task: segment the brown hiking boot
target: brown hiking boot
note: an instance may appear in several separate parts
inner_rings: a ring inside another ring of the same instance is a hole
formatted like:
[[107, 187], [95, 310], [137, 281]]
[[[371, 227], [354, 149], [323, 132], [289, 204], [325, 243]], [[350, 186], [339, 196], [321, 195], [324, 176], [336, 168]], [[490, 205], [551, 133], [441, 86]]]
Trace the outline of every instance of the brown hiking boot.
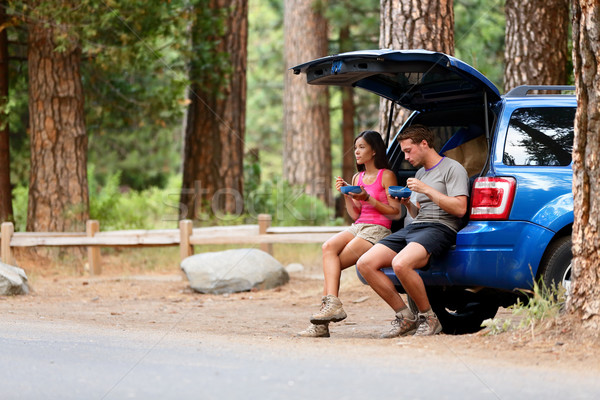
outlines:
[[392, 338], [402, 336], [412, 335], [417, 330], [418, 324], [418, 317], [413, 315], [414, 320], [405, 315], [402, 315], [400, 312], [396, 314], [396, 319], [391, 322], [392, 328], [387, 332], [381, 335], [381, 338]]
[[304, 330], [298, 333], [297, 336], [304, 337], [330, 337], [329, 329], [328, 328], [328, 324], [314, 325], [316, 324], [309, 324], [311, 325]]
[[319, 325], [322, 324], [326, 324], [330, 322], [338, 322], [344, 320], [347, 316], [344, 310], [343, 310], [341, 301], [335, 296], [331, 295], [327, 295], [322, 298], [322, 303], [320, 311], [312, 315], [310, 321], [311, 323]]
[[425, 313], [418, 313], [419, 324], [418, 328], [414, 335], [415, 336], [427, 336], [439, 334], [442, 330], [442, 326], [433, 310]]

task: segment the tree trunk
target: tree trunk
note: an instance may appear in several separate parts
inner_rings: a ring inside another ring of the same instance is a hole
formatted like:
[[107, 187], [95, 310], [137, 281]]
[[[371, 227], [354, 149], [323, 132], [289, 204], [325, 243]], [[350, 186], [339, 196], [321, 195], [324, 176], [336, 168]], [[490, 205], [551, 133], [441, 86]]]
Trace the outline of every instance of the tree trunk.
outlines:
[[[356, 170], [356, 161], [354, 153], [354, 139], [357, 134], [354, 121], [356, 110], [354, 99], [354, 89], [350, 87], [341, 87], [342, 95], [342, 176], [349, 184]], [[340, 30], [340, 52], [351, 51], [350, 39], [351, 40], [349, 27], [347, 26]], [[339, 199], [336, 203], [338, 217], [342, 215], [347, 223], [352, 223], [353, 221], [346, 211], [343, 196], [339, 195]]]
[[189, 92], [190, 104], [188, 109], [185, 135], [183, 169], [183, 181], [181, 218], [203, 219], [206, 215], [240, 214], [243, 210], [243, 161], [245, 126], [248, 17], [248, 2], [244, 0], [210, 0], [208, 6], [196, 6], [192, 32], [192, 43], [195, 58], [191, 64], [190, 73], [191, 87]]
[[[354, 102], [353, 93], [354, 89], [350, 87], [342, 87], [342, 147], [343, 154], [342, 163], [342, 177], [349, 182], [356, 170], [356, 160], [354, 154], [354, 139], [357, 134], [354, 121], [356, 109]], [[340, 31], [340, 48], [341, 52], [351, 51], [345, 44], [350, 40], [350, 31], [347, 26]]]
[[[450, 55], [454, 55], [454, 23], [453, 0], [424, 0], [420, 1], [400, 0], [381, 0], [380, 19], [380, 48], [401, 49], [421, 49], [442, 52]], [[388, 117], [391, 105], [390, 101], [382, 99], [380, 103], [380, 132], [385, 139], [388, 128]], [[399, 129], [410, 114], [406, 109], [395, 107], [391, 132], [392, 136]]]
[[569, 0], [507, 0], [505, 8], [506, 19], [504, 88], [505, 92], [523, 84], [540, 85], [559, 84], [563, 85], [567, 83], [569, 4]]
[[[81, 49], [78, 42], [59, 26], [53, 26], [35, 20], [29, 24], [28, 42], [29, 120], [31, 140], [31, 159], [27, 231], [84, 231], [89, 210], [87, 171], [87, 138], [84, 120], [84, 100], [80, 72]], [[53, 38], [58, 34], [67, 38], [62, 43], [67, 49], [58, 50]]]
[[597, 159], [600, 149], [600, 77], [597, 72], [600, 65], [600, 27], [597, 22], [600, 18], [600, 4], [592, 0], [582, 0], [573, 2], [573, 58], [578, 104], [575, 122], [575, 135], [573, 151], [573, 189], [574, 201], [573, 252], [572, 274], [573, 282], [569, 310], [582, 320], [583, 326], [590, 328], [597, 333], [600, 329], [600, 197], [600, 166]]
[[12, 197], [12, 193], [10, 179], [10, 158], [9, 135], [8, 114], [5, 110], [8, 100], [9, 91], [8, 88], [8, 74], [9, 70], [8, 49], [8, 41], [5, 23], [7, 22], [6, 11], [6, 1], [1, 1], [0, 4], [0, 222], [13, 220]]
[[302, 62], [327, 55], [328, 51], [327, 22], [319, 5], [325, 6], [325, 1], [286, 0], [284, 15], [285, 58], [286, 68], [284, 87], [284, 140], [283, 171], [284, 179], [294, 185], [304, 185], [308, 194], [315, 195], [331, 205], [331, 190], [332, 182], [329, 107], [328, 87], [308, 85], [304, 79], [294, 75], [287, 69]]

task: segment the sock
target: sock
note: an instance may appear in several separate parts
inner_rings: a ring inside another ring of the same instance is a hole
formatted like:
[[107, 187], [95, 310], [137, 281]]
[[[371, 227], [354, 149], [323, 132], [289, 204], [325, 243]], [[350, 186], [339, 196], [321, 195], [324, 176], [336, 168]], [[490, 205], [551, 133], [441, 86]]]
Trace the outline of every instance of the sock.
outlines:
[[408, 306], [404, 306], [406, 307], [402, 308], [396, 312], [396, 316], [399, 318], [405, 318], [411, 320], [417, 319], [416, 318], [416, 317], [413, 313]]
[[428, 310], [422, 312], [420, 311], [419, 313], [426, 316], [434, 316], [435, 314], [432, 309], [433, 308], [429, 308]]

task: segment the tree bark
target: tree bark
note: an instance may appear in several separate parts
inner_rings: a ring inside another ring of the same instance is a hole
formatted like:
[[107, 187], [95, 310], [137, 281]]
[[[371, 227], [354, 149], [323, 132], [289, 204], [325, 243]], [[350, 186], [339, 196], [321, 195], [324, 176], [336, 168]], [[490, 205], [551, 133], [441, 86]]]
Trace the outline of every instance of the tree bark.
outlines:
[[[182, 205], [180, 218], [202, 219], [209, 215], [240, 214], [243, 210], [243, 161], [245, 126], [248, 17], [248, 2], [244, 0], [210, 0], [206, 6], [197, 6], [192, 28], [192, 45], [197, 59], [193, 61], [190, 70], [191, 87], [189, 93], [190, 102], [187, 114], [184, 145]], [[207, 23], [207, 11], [214, 23]], [[205, 49], [208, 43], [214, 44], [213, 48]]]
[[284, 55], [286, 66], [284, 89], [284, 137], [283, 176], [290, 184], [306, 186], [306, 193], [317, 196], [328, 204], [332, 204], [331, 193], [332, 182], [329, 107], [329, 97], [327, 87], [307, 85], [306, 81], [286, 70], [302, 62], [328, 55], [327, 21], [318, 5], [325, 6], [326, 1], [286, 0], [284, 14]]
[[[81, 50], [78, 41], [59, 25], [48, 26], [44, 23], [35, 20], [29, 23], [28, 43], [29, 121], [31, 140], [31, 160], [27, 225], [27, 231], [84, 231], [89, 209], [87, 171], [87, 137], [84, 119], [84, 99], [80, 71]], [[65, 50], [58, 50], [54, 38], [58, 34], [67, 39], [62, 42]]]
[[598, 155], [600, 150], [600, 76], [597, 72], [600, 65], [600, 24], [600, 4], [593, 0], [573, 1], [573, 58], [578, 105], [575, 122], [575, 134], [573, 152], [573, 169], [574, 221], [573, 232], [572, 295], [570, 299], [569, 310], [581, 319], [583, 326], [591, 329], [597, 333], [600, 329], [600, 197], [600, 168]]
[[[357, 134], [354, 121], [356, 110], [353, 97], [354, 93], [354, 89], [350, 87], [341, 87], [342, 95], [342, 149], [343, 153], [342, 162], [342, 177], [349, 182], [356, 170], [356, 160], [354, 154], [354, 139]], [[347, 26], [340, 31], [340, 48], [341, 52], [351, 51], [346, 44], [350, 39], [350, 31]]]
[[8, 114], [5, 110], [8, 100], [9, 90], [8, 86], [9, 82], [8, 78], [9, 72], [8, 45], [7, 33], [5, 23], [7, 22], [6, 9], [6, 1], [0, 1], [0, 222], [13, 220], [12, 197], [12, 192], [10, 178], [10, 155]]
[[[441, 52], [450, 55], [454, 55], [454, 23], [453, 0], [381, 0], [380, 19], [380, 48], [400, 49], [422, 49]], [[388, 117], [391, 105], [390, 101], [382, 99], [380, 103], [380, 132], [385, 139], [388, 128]], [[410, 114], [406, 109], [395, 107], [391, 132], [392, 136], [399, 129]]]
[[[354, 153], [354, 139], [357, 134], [354, 121], [356, 110], [354, 99], [354, 89], [350, 87], [341, 87], [342, 97], [342, 178], [351, 183], [351, 179], [356, 171], [356, 159]], [[339, 40], [340, 52], [351, 51], [350, 40], [351, 42], [350, 28], [347, 26], [340, 30], [340, 36]], [[336, 205], [337, 210], [336, 215], [344, 218], [347, 223], [353, 223], [352, 219], [346, 211], [344, 197], [340, 195]]]
[[507, 0], [505, 8], [506, 19], [504, 88], [505, 92], [524, 84], [538, 85], [567, 84], [569, 0]]

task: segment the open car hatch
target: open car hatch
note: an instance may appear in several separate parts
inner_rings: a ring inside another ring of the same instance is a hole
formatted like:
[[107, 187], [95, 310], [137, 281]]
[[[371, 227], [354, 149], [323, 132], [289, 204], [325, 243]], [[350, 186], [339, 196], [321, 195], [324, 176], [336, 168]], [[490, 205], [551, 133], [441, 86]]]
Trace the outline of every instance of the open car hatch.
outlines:
[[318, 85], [345, 86], [359, 87], [379, 95], [411, 110], [421, 111], [434, 110], [451, 102], [459, 101], [472, 103], [493, 102], [500, 100], [500, 93], [493, 83], [471, 66], [455, 58], [442, 53], [420, 50], [370, 50], [345, 53], [321, 58], [291, 68], [295, 74], [305, 73], [309, 84]]

